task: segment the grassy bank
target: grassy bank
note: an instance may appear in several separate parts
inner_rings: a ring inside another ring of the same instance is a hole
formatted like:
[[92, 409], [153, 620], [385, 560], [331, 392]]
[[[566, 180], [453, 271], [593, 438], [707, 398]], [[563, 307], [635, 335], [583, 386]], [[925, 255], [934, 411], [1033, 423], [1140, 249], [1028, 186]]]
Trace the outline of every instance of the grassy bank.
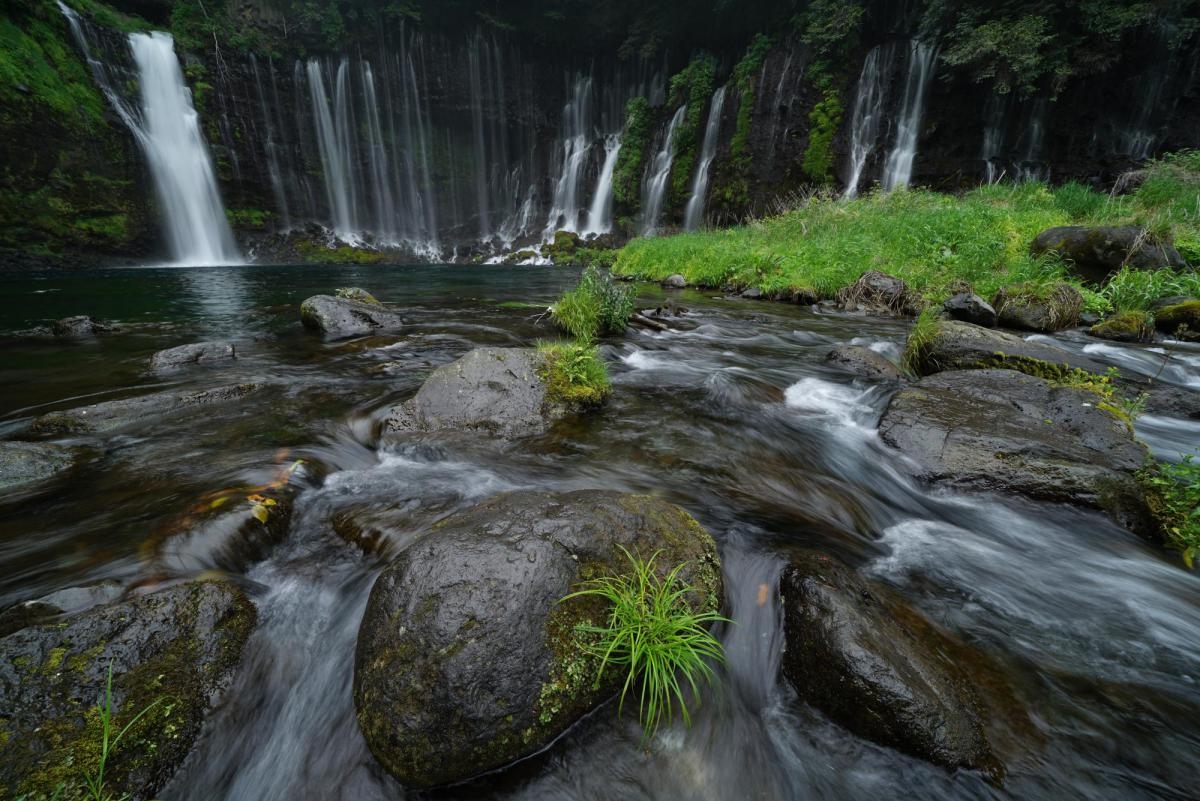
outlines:
[[[902, 278], [929, 303], [939, 301], [966, 283], [986, 298], [1008, 283], [1066, 281], [1078, 284], [1066, 266], [1053, 258], [1031, 256], [1028, 247], [1038, 233], [1049, 227], [1072, 224], [1139, 224], [1160, 235], [1169, 235], [1192, 264], [1200, 260], [1200, 154], [1188, 152], [1150, 165], [1146, 182], [1132, 195], [1109, 196], [1072, 183], [1055, 189], [1038, 182], [982, 187], [958, 196], [918, 190], [871, 194], [850, 201], [822, 194], [798, 201], [791, 211], [741, 227], [632, 241], [622, 250], [614, 266], [615, 273], [656, 281], [678, 272], [699, 286], [734, 285], [785, 294], [806, 291], [826, 298], [854, 282], [865, 270], [880, 270]], [[1113, 298], [1085, 290], [1088, 307], [1101, 312], [1146, 301], [1144, 295], [1193, 294], [1200, 290], [1196, 276], [1165, 273], [1150, 281], [1121, 276], [1123, 293]]]

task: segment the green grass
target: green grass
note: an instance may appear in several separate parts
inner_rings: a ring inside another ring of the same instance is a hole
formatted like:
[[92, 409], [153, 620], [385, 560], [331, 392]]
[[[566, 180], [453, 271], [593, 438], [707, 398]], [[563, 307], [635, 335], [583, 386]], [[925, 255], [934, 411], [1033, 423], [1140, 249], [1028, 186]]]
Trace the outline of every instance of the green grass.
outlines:
[[902, 368], [911, 375], [921, 375], [921, 363], [925, 360], [933, 339], [938, 335], [940, 314], [936, 308], [931, 307], [922, 311], [916, 320], [909, 334], [902, 358]]
[[1124, 268], [1112, 276], [1100, 291], [1100, 295], [1108, 302], [1112, 309], [1118, 312], [1144, 311], [1150, 309], [1155, 300], [1175, 296], [1200, 297], [1200, 273], [1178, 273], [1171, 270], [1161, 270], [1149, 271]]
[[1151, 506], [1160, 522], [1168, 545], [1179, 550], [1186, 565], [1191, 569], [1200, 551], [1200, 463], [1193, 454], [1187, 454], [1180, 463], [1161, 462], [1142, 471], [1140, 478], [1151, 502]]
[[537, 346], [543, 361], [539, 376], [547, 384], [547, 398], [551, 401], [578, 408], [587, 408], [601, 405], [611, 393], [611, 384], [605, 363], [600, 357], [598, 348], [591, 344], [573, 343], [542, 343]]
[[624, 671], [625, 677], [620, 695], [618, 715], [631, 691], [637, 696], [639, 715], [645, 738], [651, 738], [663, 721], [672, 717], [677, 706], [685, 722], [691, 724], [684, 693], [685, 686], [698, 695], [700, 681], [714, 679], [709, 661], [723, 661], [722, 644], [708, 631], [709, 624], [726, 620], [715, 611], [700, 609], [704, 602], [694, 603], [692, 597], [701, 594], [682, 580], [681, 573], [687, 563], [675, 566], [663, 578], [655, 564], [660, 551], [643, 560], [621, 547], [629, 563], [629, 573], [585, 581], [580, 589], [561, 600], [583, 597], [598, 598], [611, 607], [606, 625], [579, 624], [575, 630], [582, 635], [587, 652], [601, 660], [593, 686], [598, 687], [608, 667]]
[[589, 266], [584, 272], [577, 287], [565, 293], [551, 308], [551, 315], [555, 322], [583, 344], [591, 344], [599, 336], [623, 332], [634, 309], [634, 297], [630, 288], [616, 284], [609, 274], [600, 272], [595, 266]]

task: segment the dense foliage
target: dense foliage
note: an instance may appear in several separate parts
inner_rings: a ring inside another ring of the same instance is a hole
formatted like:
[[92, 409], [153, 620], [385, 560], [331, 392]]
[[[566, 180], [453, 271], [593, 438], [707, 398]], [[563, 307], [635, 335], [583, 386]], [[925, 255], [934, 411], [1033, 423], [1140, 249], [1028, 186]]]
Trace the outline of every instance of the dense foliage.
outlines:
[[669, 197], [673, 206], [681, 206], [688, 198], [693, 168], [698, 155], [705, 127], [706, 113], [715, 85], [716, 65], [712, 58], [702, 55], [693, 58], [686, 68], [672, 77], [670, 85], [671, 106], [684, 105], [686, 110], [682, 121], [676, 129], [673, 140], [674, 158], [672, 167]]

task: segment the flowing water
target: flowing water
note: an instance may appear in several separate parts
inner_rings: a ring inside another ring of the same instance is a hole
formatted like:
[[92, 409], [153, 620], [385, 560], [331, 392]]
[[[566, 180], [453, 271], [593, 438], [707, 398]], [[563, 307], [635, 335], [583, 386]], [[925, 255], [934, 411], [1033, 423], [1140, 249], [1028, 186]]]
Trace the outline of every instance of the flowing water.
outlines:
[[[265, 559], [236, 567], [260, 612], [241, 666], [188, 762], [159, 797], [168, 801], [393, 800], [407, 797], [370, 757], [355, 723], [350, 690], [355, 634], [368, 591], [383, 562], [338, 539], [330, 517], [350, 505], [376, 504], [410, 521], [386, 544], [394, 553], [445, 516], [503, 490], [600, 488], [652, 493], [686, 508], [714, 535], [722, 552], [727, 614], [736, 622], [720, 631], [729, 658], [688, 728], [671, 724], [645, 749], [635, 721], [608, 705], [572, 729], [547, 753], [505, 773], [436, 794], [445, 799], [1109, 799], [1116, 801], [1195, 798], [1195, 755], [1200, 744], [1200, 580], [1170, 556], [1090, 512], [986, 495], [965, 496], [917, 485], [875, 431], [890, 389], [829, 370], [822, 358], [835, 344], [861, 344], [896, 358], [908, 323], [813, 313], [804, 308], [684, 292], [673, 297], [689, 309], [673, 333], [635, 332], [603, 345], [616, 390], [606, 409], [562, 424], [544, 436], [503, 448], [480, 440], [379, 441], [373, 427], [388, 407], [412, 394], [429, 370], [479, 345], [527, 345], [553, 335], [542, 311], [578, 274], [557, 268], [252, 268], [140, 269], [2, 274], [0, 436], [16, 436], [29, 418], [47, 411], [169, 387], [198, 388], [252, 378], [269, 384], [260, 394], [190, 416], [143, 420], [111, 436], [81, 439], [93, 451], [89, 465], [47, 492], [0, 498], [0, 606], [100, 578], [133, 581], [145, 572], [158, 534], [172, 530], [200, 496], [225, 487], [261, 484], [297, 458], [306, 462], [289, 534]], [[783, 640], [774, 586], [789, 551], [817, 547], [893, 588], [927, 616], [977, 649], [996, 672], [1016, 723], [1006, 730], [1007, 778], [999, 787], [970, 772], [950, 773], [855, 737], [796, 700], [777, 672]], [[360, 284], [403, 310], [410, 324], [398, 335], [327, 344], [301, 330], [296, 307], [307, 295]], [[1200, 389], [1200, 348], [1099, 346], [1071, 335], [1060, 343], [1123, 369], [1153, 371], [1170, 355], [1164, 375], [1179, 386]], [[155, 379], [143, 373], [146, 357], [164, 347], [215, 337], [236, 341], [239, 360]], [[64, 343], [38, 328], [47, 320], [83, 312], [118, 322], [120, 332]], [[1181, 422], [1158, 418], [1140, 428], [1155, 447], [1195, 433]], [[644, 306], [662, 302], [662, 290], [640, 286]], [[202, 551], [189, 569], [206, 568]]]
[[851, 198], [857, 195], [861, 179], [869, 157], [875, 148], [884, 124], [884, 113], [887, 96], [887, 79], [895, 48], [889, 44], [874, 47], [865, 57], [856, 92], [851, 122], [851, 139], [845, 196]]
[[675, 151], [674, 142], [674, 135], [686, 112], [686, 106], [680, 106], [673, 116], [662, 136], [658, 149], [646, 172], [642, 195], [642, 235], [650, 236], [656, 233], [664, 210], [666, 195], [668, 190]]
[[712, 97], [699, 161], [692, 185], [690, 197], [685, 210], [685, 229], [689, 231], [697, 230], [703, 221], [705, 204], [710, 175], [710, 168], [716, 153], [719, 137], [721, 118], [724, 102], [726, 87], [722, 86], [715, 91]]
[[927, 91], [935, 69], [937, 50], [935, 46], [914, 39], [910, 45], [907, 73], [903, 90], [903, 98], [896, 124], [896, 135], [894, 143], [884, 165], [882, 186], [885, 191], [908, 186], [912, 178], [913, 166], [918, 147]]

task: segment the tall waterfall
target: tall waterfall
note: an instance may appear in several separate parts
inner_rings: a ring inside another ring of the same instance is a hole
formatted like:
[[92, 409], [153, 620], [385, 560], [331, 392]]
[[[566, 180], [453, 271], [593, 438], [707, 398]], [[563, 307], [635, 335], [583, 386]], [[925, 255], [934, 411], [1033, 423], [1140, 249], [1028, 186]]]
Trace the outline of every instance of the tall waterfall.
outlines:
[[674, 155], [674, 136], [677, 128], [684, 118], [686, 106], [680, 106], [673, 116], [666, 130], [659, 149], [651, 163], [643, 189], [642, 198], [642, 236], [653, 236], [656, 232], [663, 208]]
[[350, 136], [354, 128], [349, 119], [349, 92], [348, 60], [343, 57], [337, 70], [332, 99], [328, 91], [319, 60], [313, 59], [306, 64], [325, 186], [332, 217], [333, 227], [338, 236], [348, 241], [356, 241], [358, 229], [352, 170], [354, 162]]
[[722, 112], [726, 91], [723, 85], [715, 91], [711, 100], [701, 152], [701, 156], [693, 182], [690, 197], [685, 210], [685, 230], [694, 231], [700, 226], [704, 216], [705, 200], [709, 183], [710, 166], [716, 154]]
[[1003, 164], [1001, 158], [1001, 152], [1004, 142], [1009, 95], [994, 94], [988, 100], [985, 111], [985, 123], [981, 155], [984, 164], [986, 183], [991, 184], [997, 183], [1003, 175]]
[[857, 195], [862, 175], [868, 159], [875, 147], [884, 122], [884, 108], [887, 94], [886, 69], [891, 65], [891, 47], [877, 46], [866, 55], [858, 83], [852, 117], [849, 168], [847, 173], [845, 196], [851, 199]]
[[882, 182], [884, 190], [889, 191], [896, 188], [908, 186], [912, 176], [913, 164], [917, 149], [927, 89], [933, 74], [937, 51], [933, 46], [913, 39], [909, 53], [907, 74], [905, 82], [903, 102], [897, 124], [897, 133], [894, 145], [886, 160]]
[[561, 167], [545, 232], [546, 237], [551, 237], [556, 230], [579, 231], [583, 200], [580, 191], [582, 179], [590, 151], [592, 134], [590, 116], [592, 101], [592, 78], [580, 76], [575, 82], [571, 97], [565, 106], [563, 112], [561, 155]]
[[615, 169], [621, 146], [620, 134], [613, 134], [605, 137], [605, 157], [593, 196], [593, 200], [588, 213], [588, 222], [583, 234], [588, 235], [609, 233], [612, 227], [613, 191], [613, 180]]

